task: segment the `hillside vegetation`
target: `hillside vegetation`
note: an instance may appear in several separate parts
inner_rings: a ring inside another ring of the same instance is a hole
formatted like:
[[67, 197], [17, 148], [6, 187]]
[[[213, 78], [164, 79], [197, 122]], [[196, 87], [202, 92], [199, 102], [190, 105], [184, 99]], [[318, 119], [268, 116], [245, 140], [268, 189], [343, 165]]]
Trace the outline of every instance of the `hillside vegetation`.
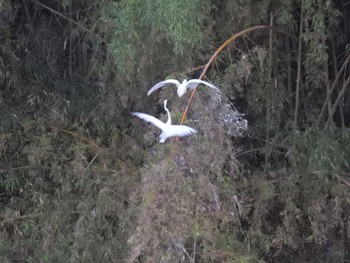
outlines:
[[[177, 0], [75, 0], [0, 0], [0, 262], [54, 262], [197, 262], [206, 263], [233, 262], [237, 263], [270, 262], [350, 262], [350, 130], [349, 81], [350, 5], [344, 0], [257, 1]], [[204, 78], [220, 88], [223, 96], [204, 87], [198, 89], [189, 104], [190, 91], [180, 99], [172, 87], [161, 89], [147, 96], [148, 89], [165, 78], [199, 78], [206, 64], [222, 44], [236, 33], [241, 33], [224, 48], [210, 65]], [[189, 110], [183, 123], [198, 130], [198, 134], [182, 138], [170, 138], [163, 144], [159, 143], [159, 130], [130, 115], [132, 111], [144, 112], [166, 121], [163, 100], [167, 99], [174, 123], [179, 123], [187, 105]], [[260, 24], [268, 27], [251, 28]]]

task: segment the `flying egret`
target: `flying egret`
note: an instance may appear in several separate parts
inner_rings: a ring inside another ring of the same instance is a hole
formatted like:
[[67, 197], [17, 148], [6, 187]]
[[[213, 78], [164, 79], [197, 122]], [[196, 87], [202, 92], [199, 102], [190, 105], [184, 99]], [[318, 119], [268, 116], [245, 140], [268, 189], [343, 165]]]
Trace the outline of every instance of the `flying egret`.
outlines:
[[163, 131], [160, 135], [160, 143], [164, 143], [167, 138], [177, 136], [181, 137], [197, 133], [197, 130], [194, 129], [187, 126], [181, 125], [172, 125], [171, 122], [171, 116], [169, 111], [166, 105], [167, 105], [167, 100], [165, 100], [164, 103], [164, 107], [167, 112], [168, 118], [167, 122], [165, 123], [158, 119], [150, 115], [144, 113], [134, 112], [131, 113], [132, 115], [137, 117], [147, 122], [149, 122], [157, 127]]
[[208, 82], [198, 79], [190, 79], [188, 82], [185, 78], [182, 83], [175, 79], [167, 79], [169, 80], [162, 81], [153, 86], [148, 92], [147, 94], [148, 96], [156, 90], [168, 84], [174, 84], [178, 87], [177, 92], [178, 96], [181, 97], [186, 93], [188, 89], [192, 89], [196, 87], [201, 84], [205, 85], [221, 93], [221, 91], [214, 85]]

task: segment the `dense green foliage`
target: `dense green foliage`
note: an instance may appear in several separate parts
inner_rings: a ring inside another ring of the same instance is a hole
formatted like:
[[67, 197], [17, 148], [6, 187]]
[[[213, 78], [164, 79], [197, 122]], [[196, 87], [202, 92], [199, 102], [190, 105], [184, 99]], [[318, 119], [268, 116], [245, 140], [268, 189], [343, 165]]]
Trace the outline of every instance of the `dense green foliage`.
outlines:
[[[303, 0], [236, 1], [108, 0], [66, 0], [44, 1], [0, 0], [0, 155], [0, 262], [307, 262], [348, 262], [350, 258], [350, 171], [349, 95], [348, 43], [350, 39], [349, 20], [350, 7], [345, 1]], [[166, 77], [185, 78], [198, 77], [198, 73], [220, 45], [235, 33], [255, 25], [272, 25], [280, 30], [256, 30], [239, 38], [222, 51], [205, 76], [219, 87], [226, 96], [220, 96], [200, 88], [190, 106], [186, 124], [199, 130], [197, 135], [181, 139], [170, 139], [164, 144], [158, 144], [158, 131], [129, 115], [134, 110], [150, 113], [164, 119], [161, 103], [167, 97], [174, 121], [179, 123], [188, 95], [180, 99], [171, 88], [160, 90], [149, 97], [145, 96], [147, 89]], [[237, 108], [249, 122], [247, 131], [243, 124]]]
[[115, 56], [118, 69], [123, 70], [125, 74], [131, 74], [136, 68], [140, 67], [139, 62], [140, 56], [147, 50], [150, 59], [157, 54], [159, 44], [170, 44], [168, 51], [173, 50], [174, 55], [184, 55], [185, 50], [192, 50], [201, 44], [202, 36], [201, 26], [204, 18], [204, 6], [205, 2], [196, 0], [192, 1], [164, 1], [160, 0], [154, 1], [149, 0], [145, 1], [140, 0], [136, 1], [129, 1], [125, 0], [116, 3], [114, 2], [107, 4], [106, 11], [111, 17], [116, 29], [111, 40], [110, 47], [111, 51]]

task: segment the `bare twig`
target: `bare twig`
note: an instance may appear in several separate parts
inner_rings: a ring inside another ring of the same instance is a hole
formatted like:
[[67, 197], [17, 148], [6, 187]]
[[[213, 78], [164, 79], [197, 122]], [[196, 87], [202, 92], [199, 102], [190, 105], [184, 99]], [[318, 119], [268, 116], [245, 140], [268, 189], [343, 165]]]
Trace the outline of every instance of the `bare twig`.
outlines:
[[90, 140], [79, 134], [74, 132], [63, 129], [60, 129], [60, 131], [67, 133], [84, 141], [87, 142], [92, 145], [98, 148], [100, 148], [96, 143], [91, 140]]
[[[236, 158], [243, 155], [250, 153], [255, 152], [265, 151], [266, 149], [266, 147], [261, 147], [263, 148], [257, 148], [244, 151], [240, 152], [235, 155]], [[281, 154], [286, 154], [285, 152], [277, 150], [271, 150], [271, 151]]]
[[98, 156], [98, 152], [91, 161], [86, 168], [87, 171], [88, 169], [97, 157]]

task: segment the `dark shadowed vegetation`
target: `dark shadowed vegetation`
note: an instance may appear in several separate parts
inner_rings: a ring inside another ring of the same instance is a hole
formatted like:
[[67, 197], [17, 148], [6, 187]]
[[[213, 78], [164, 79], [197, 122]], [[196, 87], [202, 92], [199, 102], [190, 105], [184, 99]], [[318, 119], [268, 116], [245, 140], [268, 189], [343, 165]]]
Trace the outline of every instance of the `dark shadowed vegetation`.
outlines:
[[[270, 0], [266, 1], [168, 0], [49, 0], [0, 0], [0, 262], [131, 262], [233, 262], [237, 263], [270, 262], [350, 262], [350, 124], [349, 78], [350, 4], [344, 0]], [[220, 45], [236, 33], [257, 25], [266, 25], [275, 27], [255, 30], [241, 36], [224, 48], [204, 76], [223, 91], [224, 97], [204, 88], [199, 89], [191, 102], [185, 123], [199, 131], [196, 135], [179, 139], [173, 138], [159, 145], [159, 130], [131, 116], [130, 111], [140, 111], [165, 119], [162, 103], [167, 97], [174, 122], [179, 123], [190, 93], [180, 99], [173, 88], [160, 89], [147, 98], [146, 91], [159, 81], [169, 77], [180, 79], [198, 78], [205, 65]]]

